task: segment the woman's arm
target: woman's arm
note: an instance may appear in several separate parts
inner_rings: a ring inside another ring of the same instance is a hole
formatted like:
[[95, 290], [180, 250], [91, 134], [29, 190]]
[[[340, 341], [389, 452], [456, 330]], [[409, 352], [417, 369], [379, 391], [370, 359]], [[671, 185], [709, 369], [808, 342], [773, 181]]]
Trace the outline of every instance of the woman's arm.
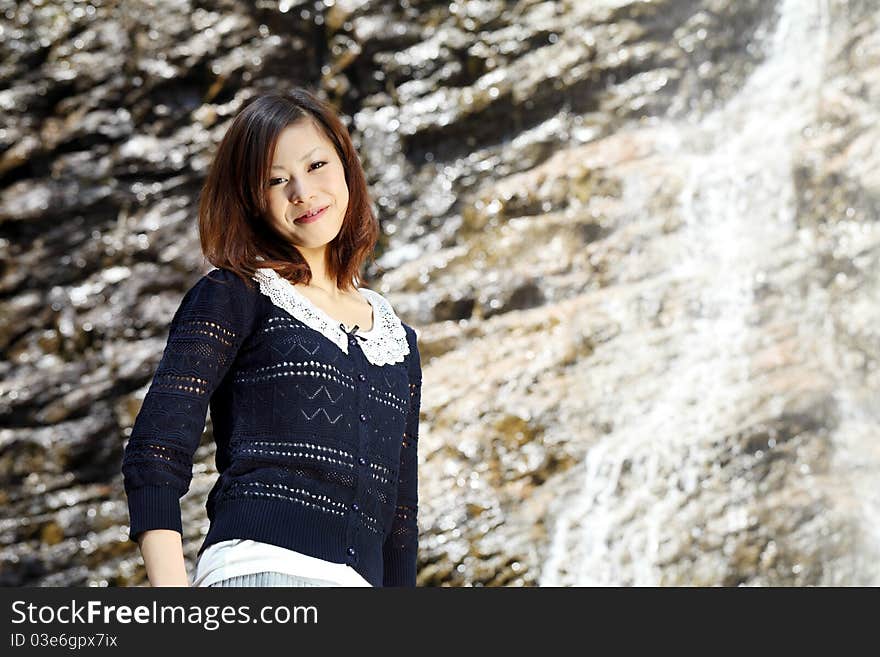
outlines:
[[138, 544], [143, 555], [148, 577], [153, 586], [188, 585], [183, 555], [180, 498], [188, 492], [192, 477], [194, 455], [200, 443], [211, 397], [235, 361], [238, 350], [253, 328], [258, 291], [246, 288], [244, 282], [230, 270], [216, 269], [204, 276], [186, 293], [172, 320], [165, 349], [125, 445], [122, 462], [123, 483], [128, 500], [130, 518], [129, 537]]
[[183, 552], [181, 535], [178, 531], [163, 529], [153, 529], [141, 533], [137, 540], [142, 554], [150, 585], [154, 587], [166, 586], [189, 587]]
[[383, 560], [384, 564], [383, 583], [385, 587], [416, 587], [419, 543], [418, 529], [418, 441], [422, 378], [420, 354], [418, 348], [418, 336], [412, 327], [405, 325], [410, 348], [408, 368], [409, 382], [409, 406], [400, 451], [400, 462], [397, 501], [391, 525], [383, 545]]

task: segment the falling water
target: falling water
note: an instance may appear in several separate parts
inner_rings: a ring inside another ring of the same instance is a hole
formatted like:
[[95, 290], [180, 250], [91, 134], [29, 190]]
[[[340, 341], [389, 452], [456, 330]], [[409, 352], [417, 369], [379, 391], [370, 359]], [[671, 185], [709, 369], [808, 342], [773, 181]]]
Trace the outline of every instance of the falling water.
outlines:
[[[801, 464], [792, 496], [803, 507], [832, 506], [859, 527], [876, 527], [880, 514], [876, 487], [877, 460], [862, 468], [864, 483], [852, 480], [857, 466], [843, 462], [847, 455], [870, 454], [868, 404], [850, 394], [845, 382], [833, 380], [837, 369], [821, 289], [798, 290], [788, 266], [814, 258], [798, 227], [793, 172], [801, 132], [816, 120], [829, 36], [829, 10], [826, 0], [786, 0], [779, 5], [779, 20], [765, 48], [767, 56], [736, 96], [712, 113], [689, 121], [663, 123], [663, 148], [688, 167], [677, 210], [684, 227], [662, 285], [676, 287], [689, 302], [687, 320], [674, 327], [669, 339], [676, 345], [661, 387], [643, 404], [622, 402], [615, 430], [589, 450], [584, 466], [582, 489], [560, 503], [546, 563], [541, 576], [541, 585], [696, 584], [725, 581], [726, 560], [747, 547], [732, 537], [760, 523], [761, 491], [747, 476], [725, 475], [721, 459], [724, 428], [783, 415], [793, 399], [809, 404], [817, 390], [829, 390], [834, 403], [816, 410], [819, 425], [835, 422], [830, 477]], [[757, 351], [770, 342], [768, 326], [798, 337], [785, 343], [783, 361], [799, 363], [802, 380], [761, 400], [749, 399]], [[839, 530], [850, 554], [834, 573], [818, 577], [827, 583], [880, 582], [874, 555], [880, 540], [844, 530], [825, 520], [817, 522], [823, 535]], [[779, 539], [767, 541], [760, 563], [772, 563]], [[778, 579], [732, 577], [731, 582], [769, 583]], [[713, 500], [710, 487], [720, 482], [722, 490]], [[608, 306], [609, 312], [624, 313], [622, 304]], [[796, 563], [791, 582], [804, 567]], [[701, 559], [704, 548], [717, 556]]]

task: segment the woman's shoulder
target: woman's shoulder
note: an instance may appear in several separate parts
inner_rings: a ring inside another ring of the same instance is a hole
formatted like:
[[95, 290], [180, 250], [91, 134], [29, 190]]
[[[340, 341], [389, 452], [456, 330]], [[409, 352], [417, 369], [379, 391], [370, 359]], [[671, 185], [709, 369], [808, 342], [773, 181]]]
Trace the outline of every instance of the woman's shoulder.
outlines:
[[392, 318], [391, 325], [398, 324], [402, 329], [402, 334], [406, 338], [409, 348], [409, 353], [418, 352], [418, 341], [419, 333], [415, 328], [403, 320], [396, 312], [392, 304], [385, 296], [378, 292], [367, 287], [362, 286], [357, 288], [370, 297], [370, 300], [379, 304], [387, 315]]
[[256, 307], [255, 300], [256, 290], [249, 287], [244, 279], [237, 272], [224, 268], [214, 268], [204, 274], [186, 291], [174, 319], [197, 315], [220, 319], [224, 322], [232, 322], [238, 326], [251, 323]]
[[362, 286], [357, 289], [368, 296], [368, 300], [379, 304], [383, 310], [397, 322], [401, 324], [408, 333], [415, 333], [415, 329], [402, 320], [395, 310], [393, 304], [382, 294], [370, 288]]
[[215, 267], [201, 276], [190, 289], [198, 295], [232, 303], [239, 301], [247, 305], [253, 305], [259, 295], [259, 287], [255, 280], [228, 268], [222, 267]]
[[251, 290], [256, 288], [254, 281], [245, 275], [224, 267], [215, 267], [202, 276], [198, 283], [209, 282]]

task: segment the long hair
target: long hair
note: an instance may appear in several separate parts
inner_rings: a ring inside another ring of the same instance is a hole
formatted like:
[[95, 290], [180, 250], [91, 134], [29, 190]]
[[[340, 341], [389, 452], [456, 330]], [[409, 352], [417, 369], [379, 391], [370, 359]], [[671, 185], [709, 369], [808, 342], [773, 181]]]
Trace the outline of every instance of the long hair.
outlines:
[[203, 255], [213, 266], [232, 270], [250, 286], [256, 269], [262, 267], [272, 268], [293, 283], [308, 283], [311, 279], [311, 269], [293, 244], [279, 238], [267, 221], [268, 204], [265, 192], [269, 179], [272, 160], [279, 135], [289, 125], [300, 120], [311, 120], [333, 144], [344, 168], [349, 195], [348, 205], [339, 233], [327, 246], [327, 271], [340, 290], [347, 290], [352, 285], [362, 286], [360, 268], [368, 258], [372, 259], [379, 234], [378, 222], [371, 209], [364, 173], [347, 129], [331, 106], [305, 88], [294, 88], [282, 93], [269, 93], [255, 96], [235, 116], [218, 147], [202, 189], [199, 201], [199, 233]]

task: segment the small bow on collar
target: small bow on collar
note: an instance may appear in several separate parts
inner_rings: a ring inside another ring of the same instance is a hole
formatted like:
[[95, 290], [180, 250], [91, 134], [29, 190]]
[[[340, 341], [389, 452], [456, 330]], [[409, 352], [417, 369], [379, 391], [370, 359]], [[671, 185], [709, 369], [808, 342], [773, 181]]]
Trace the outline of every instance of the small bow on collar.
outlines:
[[351, 331], [346, 330], [344, 323], [340, 323], [339, 326], [344, 332], [350, 336], [354, 335], [356, 337], [365, 342], [366, 338], [360, 335], [355, 335], [356, 331], [357, 331], [359, 327], [356, 323], [352, 328]]

